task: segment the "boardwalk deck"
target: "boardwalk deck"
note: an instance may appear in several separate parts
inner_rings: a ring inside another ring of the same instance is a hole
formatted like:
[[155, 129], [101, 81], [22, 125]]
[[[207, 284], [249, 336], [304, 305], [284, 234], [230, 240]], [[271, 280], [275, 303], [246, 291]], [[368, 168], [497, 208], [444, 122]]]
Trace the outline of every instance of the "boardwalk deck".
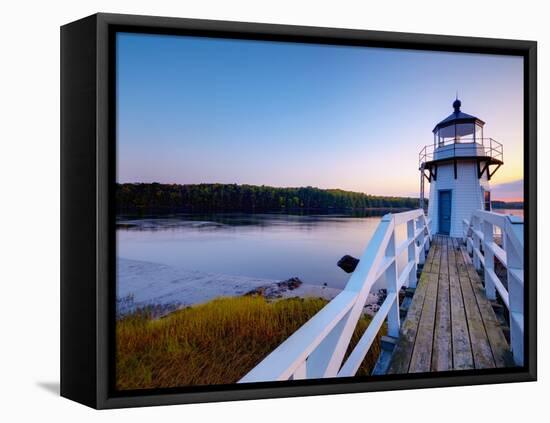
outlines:
[[437, 235], [431, 247], [406, 318], [401, 327], [400, 336], [392, 356], [388, 372], [392, 374], [504, 367], [514, 365], [510, 349], [491, 306], [485, 295], [481, 280], [463, 246], [458, 239]]

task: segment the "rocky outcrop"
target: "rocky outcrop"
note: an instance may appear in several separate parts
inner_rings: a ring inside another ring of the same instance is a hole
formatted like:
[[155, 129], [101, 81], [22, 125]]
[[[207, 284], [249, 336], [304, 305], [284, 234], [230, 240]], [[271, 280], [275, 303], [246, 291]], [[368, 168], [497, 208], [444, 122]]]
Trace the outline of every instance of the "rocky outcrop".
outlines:
[[272, 284], [258, 287], [246, 293], [245, 295], [260, 295], [266, 298], [270, 299], [279, 298], [283, 297], [283, 293], [294, 290], [302, 285], [304, 283], [297, 277], [293, 277], [286, 280]]
[[337, 262], [337, 266], [344, 270], [347, 273], [351, 273], [354, 271], [358, 264], [360, 260], [349, 255], [345, 255]]

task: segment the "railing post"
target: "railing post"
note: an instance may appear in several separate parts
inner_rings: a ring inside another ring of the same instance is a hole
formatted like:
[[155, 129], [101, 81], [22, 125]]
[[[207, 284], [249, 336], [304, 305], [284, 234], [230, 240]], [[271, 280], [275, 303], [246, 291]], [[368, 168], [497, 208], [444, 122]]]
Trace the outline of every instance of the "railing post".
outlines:
[[494, 271], [494, 254], [492, 249], [492, 245], [494, 241], [493, 224], [487, 221], [483, 221], [483, 231], [484, 239], [483, 243], [484, 247], [484, 269], [485, 291], [487, 299], [492, 300], [496, 300], [496, 289], [493, 280], [489, 273]]
[[465, 218], [462, 223], [463, 225], [463, 242], [468, 248], [468, 240], [470, 225], [470, 221], [466, 221]]
[[417, 226], [422, 227], [422, 231], [419, 238], [420, 247], [419, 251], [418, 264], [422, 264], [422, 266], [425, 262], [426, 256], [426, 245], [425, 247], [426, 239], [426, 221], [424, 215], [423, 215], [418, 219]]
[[[375, 280], [372, 279], [386, 249], [382, 250], [381, 245], [385, 246], [391, 235], [395, 234], [394, 225], [394, 218], [390, 215], [386, 215], [382, 219], [358, 265], [343, 291], [357, 292], [353, 307], [349, 310], [309, 356], [306, 363], [306, 373], [308, 378], [335, 377], [340, 368], [351, 338], [358, 321], [361, 317], [367, 296]], [[392, 253], [395, 255], [395, 245]], [[399, 309], [396, 314], [399, 316]], [[395, 262], [391, 265], [396, 266]]]
[[474, 252], [473, 257], [473, 261], [475, 269], [478, 270], [481, 268], [481, 264], [478, 255], [475, 251], [476, 249], [479, 253], [481, 251], [480, 246], [481, 246], [480, 239], [478, 235], [478, 231], [480, 230], [480, 226], [478, 217], [476, 216], [472, 216], [473, 229], [472, 233], [473, 241], [473, 246]]
[[387, 247], [385, 251], [385, 256], [394, 258], [392, 263], [385, 272], [386, 286], [387, 294], [396, 293], [396, 298], [388, 313], [388, 335], [396, 338], [399, 336], [400, 324], [399, 297], [398, 277], [397, 270], [396, 246], [395, 227], [393, 227], [391, 236]]
[[291, 379], [294, 380], [306, 379], [307, 377], [307, 370], [306, 361], [304, 361], [296, 370], [292, 376]]
[[408, 250], [408, 264], [412, 261], [414, 262], [414, 266], [409, 273], [408, 282], [408, 287], [416, 288], [417, 281], [416, 276], [417, 272], [416, 249], [416, 241], [415, 237], [416, 227], [416, 218], [413, 218], [407, 222], [407, 238], [409, 243]]
[[[471, 229], [472, 225], [473, 216], [471, 216], [470, 220], [467, 225], [466, 232], [465, 243], [466, 241], [466, 250], [469, 255], [473, 254], [473, 236], [470, 236]], [[472, 242], [470, 242], [470, 239], [472, 239]]]
[[510, 238], [512, 236], [511, 231], [515, 231], [515, 235], [523, 244], [523, 223], [518, 222], [514, 223], [513, 217], [508, 216], [508, 221], [503, 233], [506, 238], [507, 275], [509, 299], [510, 325], [510, 329], [511, 347], [515, 363], [519, 366], [523, 366], [524, 360], [524, 263], [523, 250], [518, 252]]
[[345, 315], [332, 330], [309, 356], [306, 361], [306, 367], [304, 371], [309, 378], [320, 378], [330, 376], [335, 376], [337, 369], [330, 374], [328, 370], [329, 365], [332, 358], [336, 352], [338, 342], [343, 333], [351, 313], [349, 310]]

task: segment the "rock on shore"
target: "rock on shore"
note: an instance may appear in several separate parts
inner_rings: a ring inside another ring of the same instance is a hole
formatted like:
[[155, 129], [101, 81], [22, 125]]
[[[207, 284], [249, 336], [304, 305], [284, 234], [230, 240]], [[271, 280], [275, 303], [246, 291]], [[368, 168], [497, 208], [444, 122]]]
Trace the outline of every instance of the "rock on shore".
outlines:
[[119, 258], [117, 262], [117, 317], [121, 317], [138, 309], [147, 307], [157, 316], [166, 314], [180, 308], [206, 302], [218, 297], [231, 296], [237, 296], [254, 293], [261, 294], [271, 299], [278, 298], [305, 297], [320, 297], [331, 301], [341, 290], [324, 286], [306, 284], [296, 277], [284, 281], [280, 281], [258, 278], [201, 272], [155, 263]]

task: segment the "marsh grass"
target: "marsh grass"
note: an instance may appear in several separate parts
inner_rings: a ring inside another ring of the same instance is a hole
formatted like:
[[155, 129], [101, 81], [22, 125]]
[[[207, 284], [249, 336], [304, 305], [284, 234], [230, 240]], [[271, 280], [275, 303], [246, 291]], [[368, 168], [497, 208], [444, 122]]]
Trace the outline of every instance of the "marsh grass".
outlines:
[[[269, 302], [259, 296], [244, 296], [232, 298], [219, 298], [204, 304], [176, 311], [161, 319], [152, 319], [147, 311], [140, 311], [117, 321], [116, 332], [116, 384], [118, 389], [125, 390], [235, 383], [323, 307], [328, 301], [314, 298], [303, 299], [295, 298]], [[365, 359], [358, 373], [362, 375], [369, 374], [379, 354], [379, 339], [377, 339]], [[370, 321], [366, 315], [360, 321], [354, 334], [350, 348], [354, 346]]]

